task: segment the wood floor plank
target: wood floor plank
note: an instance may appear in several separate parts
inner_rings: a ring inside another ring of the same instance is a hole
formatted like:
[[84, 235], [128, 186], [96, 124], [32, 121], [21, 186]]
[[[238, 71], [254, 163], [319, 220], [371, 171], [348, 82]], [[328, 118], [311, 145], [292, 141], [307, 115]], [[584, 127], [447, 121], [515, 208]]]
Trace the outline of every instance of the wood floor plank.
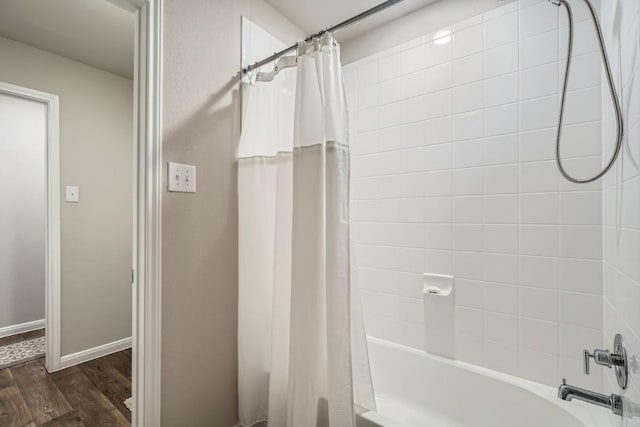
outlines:
[[45, 335], [45, 329], [41, 329], [32, 331], [0, 338], [0, 346], [11, 344], [18, 342], [36, 338], [41, 337]]
[[43, 328], [44, 329], [40, 329], [28, 332], [21, 334], [23, 339], [24, 340], [28, 340], [43, 337], [45, 336], [45, 329]]
[[0, 390], [6, 387], [7, 387], [11, 386], [16, 384], [15, 383], [13, 377], [10, 370], [8, 369], [1, 369], [0, 372]]
[[50, 375], [58, 389], [62, 392], [69, 403], [77, 413], [82, 421], [87, 426], [126, 426], [131, 425], [129, 421], [93, 383], [89, 379], [80, 368], [76, 366]]
[[63, 395], [53, 382], [40, 362], [36, 361], [16, 367], [10, 368], [14, 379], [37, 425], [43, 424], [60, 417], [72, 411], [71, 407]]
[[0, 339], [0, 346], [3, 346], [13, 344], [20, 341], [23, 341], [23, 338], [21, 334], [16, 334], [18, 335], [13, 335], [1, 338]]
[[104, 360], [108, 362], [112, 366], [115, 368], [130, 381], [132, 377], [132, 362], [131, 357], [125, 350], [120, 352], [114, 353], [104, 357]]
[[131, 413], [128, 408], [124, 405], [124, 401], [131, 396], [131, 380], [127, 378], [103, 358], [101, 358], [78, 365], [83, 372], [91, 381], [130, 422], [131, 418]]
[[51, 374], [46, 372], [44, 358], [22, 365], [0, 370], [0, 427], [121, 427], [130, 426], [131, 413], [124, 405], [124, 400], [131, 396], [131, 351], [127, 350]]
[[94, 427], [100, 426], [99, 424], [91, 425], [87, 425], [83, 423], [80, 417], [77, 412], [71, 411], [45, 423], [40, 425], [39, 427]]
[[7, 427], [16, 427], [35, 426], [32, 415], [19, 389], [15, 384], [1, 389], [0, 390], [0, 426]]

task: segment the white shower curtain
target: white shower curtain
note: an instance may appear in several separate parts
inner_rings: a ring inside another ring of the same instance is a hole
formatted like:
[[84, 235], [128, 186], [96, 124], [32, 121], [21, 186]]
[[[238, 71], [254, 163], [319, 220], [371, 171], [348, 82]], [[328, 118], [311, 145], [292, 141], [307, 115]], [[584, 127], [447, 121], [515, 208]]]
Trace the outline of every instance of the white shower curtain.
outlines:
[[248, 426], [267, 421], [270, 427], [355, 427], [354, 413], [357, 405], [374, 410], [374, 402], [362, 319], [350, 273], [349, 171], [348, 124], [338, 45], [330, 34], [308, 43], [300, 43], [298, 68], [281, 71], [272, 83], [243, 84], [243, 130], [238, 152], [239, 226], [239, 425]]

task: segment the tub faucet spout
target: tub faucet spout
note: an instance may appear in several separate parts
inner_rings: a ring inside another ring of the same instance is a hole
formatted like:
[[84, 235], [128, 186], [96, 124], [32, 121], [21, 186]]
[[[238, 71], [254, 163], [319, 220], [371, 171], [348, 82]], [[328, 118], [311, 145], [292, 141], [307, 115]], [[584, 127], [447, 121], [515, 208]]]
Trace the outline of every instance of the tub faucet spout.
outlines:
[[558, 390], [558, 397], [563, 400], [570, 401], [575, 398], [582, 401], [609, 409], [616, 415], [623, 416], [623, 404], [621, 396], [613, 394], [609, 395], [609, 396], [567, 384], [565, 379], [563, 377], [563, 381]]

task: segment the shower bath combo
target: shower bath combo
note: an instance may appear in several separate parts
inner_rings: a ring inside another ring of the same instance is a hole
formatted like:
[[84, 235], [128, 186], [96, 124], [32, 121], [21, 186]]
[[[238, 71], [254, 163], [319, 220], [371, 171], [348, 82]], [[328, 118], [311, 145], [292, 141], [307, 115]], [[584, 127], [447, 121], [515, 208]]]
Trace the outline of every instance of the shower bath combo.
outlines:
[[[562, 131], [574, 44], [574, 35], [575, 19], [571, 4], [566, 0], [546, 0], [552, 5], [563, 7], [566, 12], [568, 24], [568, 35], [567, 56], [562, 85], [555, 140], [555, 161], [560, 174], [565, 179], [576, 184], [587, 184], [599, 180], [613, 168], [621, 152], [623, 141], [624, 127], [621, 104], [614, 82], [608, 55], [599, 18], [590, 0], [582, 0], [586, 5], [596, 34], [601, 59], [606, 76], [608, 89], [615, 116], [616, 130], [615, 142], [611, 155], [599, 172], [587, 177], [577, 177], [567, 170], [561, 156]], [[590, 371], [589, 366], [591, 359], [598, 365], [615, 369], [618, 384], [622, 390], [627, 389], [629, 363], [627, 359], [627, 352], [622, 335], [616, 333], [613, 351], [596, 349], [592, 352], [584, 349], [584, 372], [588, 375]], [[558, 398], [568, 401], [576, 399], [611, 410], [616, 415], [623, 416], [623, 398], [617, 394], [606, 395], [570, 385], [564, 379], [558, 389]], [[270, 81], [283, 69], [297, 66], [297, 56], [284, 56], [295, 51], [299, 48], [297, 43], [241, 70], [245, 76], [256, 69], [255, 80], [265, 82]], [[351, 18], [308, 37], [305, 42], [326, 34], [337, 31], [399, 3], [404, 0], [388, 0]], [[259, 67], [274, 62], [274, 70], [267, 73], [257, 72]]]

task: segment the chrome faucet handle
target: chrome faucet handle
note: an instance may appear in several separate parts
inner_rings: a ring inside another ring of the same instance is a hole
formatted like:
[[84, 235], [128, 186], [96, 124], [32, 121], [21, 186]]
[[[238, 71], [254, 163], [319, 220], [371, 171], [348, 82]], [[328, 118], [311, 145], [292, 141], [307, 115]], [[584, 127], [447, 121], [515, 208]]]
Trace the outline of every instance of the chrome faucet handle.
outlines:
[[628, 371], [629, 367], [626, 349], [623, 338], [621, 334], [616, 334], [614, 338], [614, 351], [596, 349], [591, 354], [586, 348], [583, 352], [584, 368], [584, 372], [586, 375], [590, 375], [590, 360], [592, 357], [596, 364], [610, 368], [615, 367], [616, 378], [619, 385], [623, 390], [627, 388], [629, 375]]
[[587, 349], [583, 349], [583, 364], [584, 374], [586, 375], [590, 375], [590, 357], [592, 357], [592, 356]]
[[586, 348], [584, 351], [584, 373], [589, 376], [590, 372], [590, 359], [593, 358], [596, 364], [610, 368], [613, 364], [612, 360], [612, 356], [609, 350], [605, 350], [595, 349], [592, 355]]
[[584, 352], [584, 370], [585, 374], [590, 375], [590, 359], [593, 358], [596, 364], [610, 368], [614, 366], [626, 366], [626, 359], [624, 354], [611, 353], [609, 350], [601, 350], [597, 349], [593, 351], [593, 354], [589, 353], [589, 351], [585, 349]]

